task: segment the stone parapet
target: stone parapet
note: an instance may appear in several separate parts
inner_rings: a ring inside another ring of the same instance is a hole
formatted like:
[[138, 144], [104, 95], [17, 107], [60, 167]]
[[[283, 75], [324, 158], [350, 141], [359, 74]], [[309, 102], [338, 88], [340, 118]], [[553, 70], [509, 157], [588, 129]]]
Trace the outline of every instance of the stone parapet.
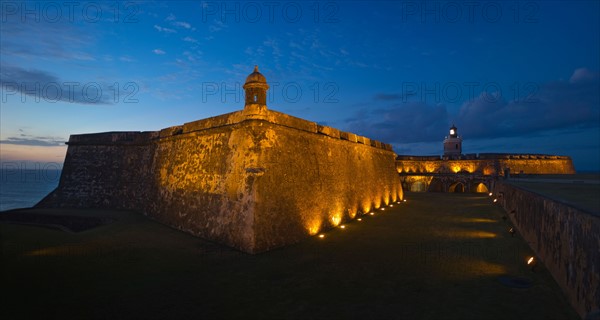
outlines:
[[520, 233], [548, 269], [556, 281], [566, 294], [569, 301], [583, 319], [594, 319], [600, 313], [600, 217], [591, 213], [583, 211], [572, 206], [511, 184], [503, 182], [497, 182], [493, 192], [499, 197], [499, 201]]

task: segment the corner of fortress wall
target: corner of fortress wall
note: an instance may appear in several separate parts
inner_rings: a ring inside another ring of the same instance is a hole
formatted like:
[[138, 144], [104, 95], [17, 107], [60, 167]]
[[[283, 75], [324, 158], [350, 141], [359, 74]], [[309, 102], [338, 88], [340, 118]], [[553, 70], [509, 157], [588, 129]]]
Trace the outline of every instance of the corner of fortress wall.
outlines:
[[59, 187], [37, 205], [44, 207], [98, 207], [136, 210], [166, 224], [198, 236], [232, 246], [246, 252], [255, 253], [297, 242], [306, 237], [337, 225], [361, 212], [401, 199], [403, 195], [395, 164], [395, 156], [390, 145], [277, 112], [268, 110], [253, 113], [245, 110], [162, 129], [156, 132], [114, 132], [71, 136]]

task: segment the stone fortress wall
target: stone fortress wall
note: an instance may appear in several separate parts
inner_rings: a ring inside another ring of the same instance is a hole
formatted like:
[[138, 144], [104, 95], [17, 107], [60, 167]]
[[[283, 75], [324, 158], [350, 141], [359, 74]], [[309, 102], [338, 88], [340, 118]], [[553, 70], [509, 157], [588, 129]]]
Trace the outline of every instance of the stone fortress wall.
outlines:
[[256, 106], [247, 106], [244, 110], [151, 132], [112, 132], [71, 136], [59, 186], [36, 206], [43, 207], [92, 207], [136, 210], [166, 224], [195, 235], [234, 247], [249, 253], [256, 253], [297, 242], [305, 237], [335, 226], [359, 214], [403, 198], [403, 194], [391, 145]]
[[464, 155], [457, 159], [453, 159], [437, 156], [398, 156], [396, 162], [396, 168], [399, 173], [460, 173], [458, 172], [495, 176], [493, 175], [503, 176], [508, 168], [511, 174], [574, 174], [575, 170], [571, 158], [566, 156], [534, 154], [513, 154], [491, 153], [481, 153], [479, 154], [470, 154]]

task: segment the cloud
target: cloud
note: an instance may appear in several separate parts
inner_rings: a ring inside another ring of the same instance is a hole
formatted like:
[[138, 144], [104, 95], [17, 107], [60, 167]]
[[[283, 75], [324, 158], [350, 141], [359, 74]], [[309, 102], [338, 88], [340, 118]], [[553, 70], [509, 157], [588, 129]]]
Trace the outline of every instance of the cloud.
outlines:
[[293, 41], [290, 41], [289, 43], [289, 47], [295, 49], [302, 49], [302, 46], [299, 44]]
[[345, 120], [349, 131], [375, 139], [390, 143], [424, 142], [441, 140], [448, 126], [448, 113], [445, 107], [441, 105], [433, 106], [420, 102], [408, 102], [406, 103], [398, 103], [388, 107], [369, 110], [365, 108], [360, 111], [351, 118]]
[[[169, 21], [171, 24], [172, 25], [181, 28], [188, 29], [192, 29], [192, 27], [190, 23], [183, 21], [177, 21], [177, 20], [176, 16], [172, 13], [170, 13], [165, 20], [165, 21]], [[175, 32], [174, 30], [171, 31]]]
[[213, 25], [212, 23], [209, 27], [209, 31], [212, 33], [217, 32], [227, 27], [222, 21], [217, 20], [213, 20]]
[[462, 132], [466, 135], [479, 138], [501, 137], [534, 134], [549, 130], [576, 128], [587, 128], [600, 126], [600, 94], [598, 90], [600, 83], [597, 78], [580, 77], [574, 82], [570, 81], [552, 82], [540, 85], [531, 96], [507, 101], [501, 97], [483, 93], [475, 99], [464, 103], [461, 107], [456, 118], [457, 126], [463, 126]]
[[54, 138], [39, 139], [25, 138], [13, 137], [9, 137], [4, 140], [0, 140], [1, 145], [2, 144], [24, 145], [29, 146], [63, 146], [67, 140], [60, 139], [62, 140], [57, 140]]
[[190, 29], [191, 27], [191, 25], [189, 23], [181, 21], [176, 21], [172, 23], [174, 26], [181, 27], [186, 29]]
[[374, 99], [380, 101], [388, 101], [401, 100], [403, 97], [403, 95], [399, 94], [389, 94], [381, 93], [375, 95]]
[[167, 28], [162, 27], [158, 25], [154, 25], [154, 28], [160, 32], [169, 33], [176, 33], [177, 31], [173, 29]]
[[95, 82], [90, 82], [84, 83], [73, 81], [62, 80], [55, 76], [44, 71], [32, 69], [24, 69], [19, 67], [8, 65], [1, 65], [0, 70], [0, 84], [4, 89], [3, 95], [8, 99], [11, 96], [19, 94], [35, 97], [36, 102], [42, 101], [54, 103], [59, 101], [66, 102], [84, 104], [112, 104], [111, 97], [108, 93], [112, 92], [108, 85]]
[[154, 49], [152, 52], [158, 55], [164, 55], [166, 52], [160, 49]]
[[24, 145], [27, 146], [42, 146], [46, 147], [59, 146], [64, 146], [67, 139], [62, 138], [58, 137], [44, 136], [32, 136], [28, 134], [27, 135], [23, 129], [18, 129], [19, 134], [16, 136], [9, 137], [3, 140], [0, 140], [0, 144]]
[[592, 81], [598, 79], [598, 73], [593, 72], [586, 68], [577, 68], [573, 73], [570, 79], [571, 84], [572, 83], [585, 82]]
[[569, 81], [557, 81], [536, 85], [530, 88], [528, 96], [506, 99], [508, 94], [483, 92], [473, 99], [464, 102], [457, 111], [450, 112], [444, 105], [431, 105], [421, 101], [404, 101], [402, 95], [397, 93], [381, 93], [374, 96], [372, 101], [366, 104], [372, 108], [363, 108], [345, 121], [350, 131], [390, 143], [412, 143], [441, 141], [446, 134], [449, 125], [454, 122], [465, 139], [503, 138], [541, 135], [551, 131], [577, 131], [593, 128], [600, 128], [600, 80], [596, 73], [587, 70], [577, 69]]
[[[197, 54], [193, 53], [189, 51], [184, 51], [183, 54], [187, 59], [188, 61], [193, 62], [194, 62], [200, 59], [200, 56]], [[199, 53], [201, 54], [201, 52], [196, 52]]]
[[188, 36], [184, 38], [181, 40], [188, 42], [194, 43], [198, 43], [198, 40], [197, 40], [193, 38]]
[[68, 19], [59, 19], [55, 20], [40, 18], [40, 10], [24, 11], [27, 7], [23, 5], [15, 5], [10, 8], [17, 11], [10, 14], [2, 14], [2, 27], [0, 39], [0, 50], [3, 61], [8, 61], [7, 57], [13, 57], [31, 59], [38, 59], [42, 61], [55, 60], [78, 61], [91, 61], [95, 60], [94, 56], [88, 52], [93, 48], [97, 42], [98, 33], [86, 29], [86, 23], [74, 23]]
[[269, 38], [267, 40], [263, 41], [263, 45], [266, 47], [271, 49], [272, 50], [272, 54], [275, 58], [279, 58], [282, 57], [281, 49], [280, 48], [278, 43], [275, 39]]

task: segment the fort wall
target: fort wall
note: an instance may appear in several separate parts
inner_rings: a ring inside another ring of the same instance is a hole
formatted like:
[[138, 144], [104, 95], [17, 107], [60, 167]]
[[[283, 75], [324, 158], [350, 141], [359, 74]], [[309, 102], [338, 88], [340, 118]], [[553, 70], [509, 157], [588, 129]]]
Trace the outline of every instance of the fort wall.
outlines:
[[127, 209], [141, 212], [161, 222], [198, 236], [232, 246], [246, 252], [256, 253], [292, 243], [353, 218], [358, 214], [403, 198], [402, 189], [395, 165], [395, 156], [390, 145], [273, 111], [249, 109], [193, 122], [155, 132], [114, 132], [71, 136], [59, 187], [37, 205], [44, 207], [93, 207]]
[[600, 217], [573, 207], [555, 200], [550, 199], [531, 191], [501, 181], [496, 183], [494, 192], [499, 195], [499, 203], [503, 206], [511, 220], [520, 233], [551, 273], [556, 281], [566, 294], [571, 304], [578, 313], [584, 318], [600, 312]]
[[476, 155], [468, 155], [464, 156], [460, 159], [445, 159], [438, 156], [428, 156], [424, 157], [414, 156], [399, 156], [396, 161], [396, 168], [399, 173], [456, 173], [460, 172], [475, 173], [486, 175], [495, 175], [504, 176], [505, 169], [509, 169], [511, 173], [534, 174], [574, 174], [575, 170], [571, 158], [564, 156], [529, 154], [482, 154]]

